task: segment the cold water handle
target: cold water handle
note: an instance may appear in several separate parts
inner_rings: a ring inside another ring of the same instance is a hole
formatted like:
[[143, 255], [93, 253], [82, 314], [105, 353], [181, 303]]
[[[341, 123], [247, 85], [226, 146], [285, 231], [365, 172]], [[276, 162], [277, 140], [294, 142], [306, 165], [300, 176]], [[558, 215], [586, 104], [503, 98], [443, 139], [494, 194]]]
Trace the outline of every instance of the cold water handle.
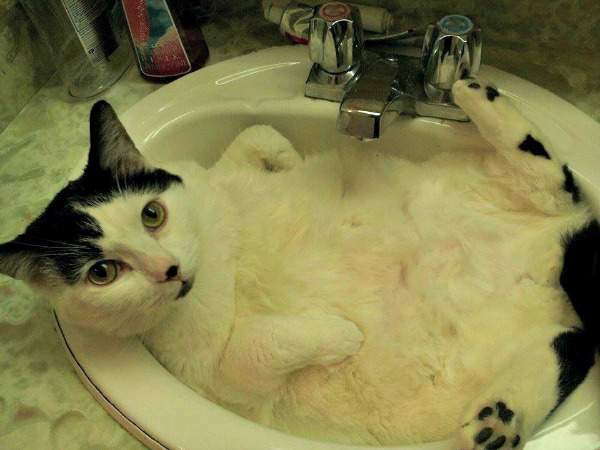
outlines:
[[444, 17], [435, 24], [429, 25], [423, 42], [422, 61], [424, 73], [424, 88], [429, 99], [438, 102], [451, 102], [450, 95], [451, 88], [455, 81], [476, 75], [480, 68], [482, 43], [481, 38], [481, 32], [468, 17], [460, 15], [449, 15]]

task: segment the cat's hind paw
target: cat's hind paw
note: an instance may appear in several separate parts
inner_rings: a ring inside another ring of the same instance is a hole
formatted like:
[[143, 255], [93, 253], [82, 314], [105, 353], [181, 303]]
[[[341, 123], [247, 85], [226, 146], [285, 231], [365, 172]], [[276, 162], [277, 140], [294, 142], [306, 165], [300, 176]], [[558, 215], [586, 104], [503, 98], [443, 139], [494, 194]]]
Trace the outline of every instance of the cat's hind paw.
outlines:
[[463, 425], [459, 432], [458, 442], [460, 450], [508, 450], [521, 449], [524, 443], [520, 433], [520, 417], [506, 403], [501, 400], [496, 400], [481, 403], [475, 415], [467, 418], [468, 421]]

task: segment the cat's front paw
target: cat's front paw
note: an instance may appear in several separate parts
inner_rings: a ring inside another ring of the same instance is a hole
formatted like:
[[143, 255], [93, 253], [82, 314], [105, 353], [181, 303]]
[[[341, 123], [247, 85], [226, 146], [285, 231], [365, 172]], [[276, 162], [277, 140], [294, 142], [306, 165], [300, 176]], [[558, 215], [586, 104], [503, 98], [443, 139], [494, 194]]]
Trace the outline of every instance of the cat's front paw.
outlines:
[[461, 450], [506, 450], [521, 449], [524, 443], [520, 433], [519, 416], [506, 403], [501, 400], [482, 402], [479, 406], [475, 415], [467, 418], [468, 421], [464, 424], [459, 432], [458, 441], [458, 448]]
[[279, 172], [289, 170], [299, 164], [303, 160], [289, 141], [272, 127], [265, 125], [256, 125], [246, 129], [236, 137], [224, 154], [222, 160], [226, 164], [232, 164], [236, 167], [253, 167], [262, 171], [269, 172]]
[[452, 94], [454, 102], [464, 110], [472, 121], [476, 124], [484, 135], [489, 133], [496, 134], [501, 132], [501, 128], [508, 117], [503, 118], [504, 112], [501, 104], [506, 101], [495, 87], [484, 80], [478, 79], [465, 79], [456, 81], [452, 88]]
[[543, 146], [530, 135], [535, 132], [530, 122], [525, 119], [512, 104], [508, 97], [504, 95], [494, 86], [482, 79], [465, 79], [456, 81], [452, 88], [453, 99], [464, 111], [475, 124], [484, 138], [494, 145], [498, 151], [512, 154], [516, 152], [528, 152], [549, 159], [549, 156]]

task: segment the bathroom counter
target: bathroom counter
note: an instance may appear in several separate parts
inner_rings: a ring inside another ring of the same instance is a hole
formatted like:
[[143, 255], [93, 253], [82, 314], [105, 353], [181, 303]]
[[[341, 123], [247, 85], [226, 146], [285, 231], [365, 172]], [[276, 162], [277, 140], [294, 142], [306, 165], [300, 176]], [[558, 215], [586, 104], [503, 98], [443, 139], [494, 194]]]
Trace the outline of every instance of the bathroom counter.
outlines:
[[[46, 449], [144, 449], [109, 417], [80, 383], [67, 358], [54, 329], [48, 299], [33, 294], [21, 283], [2, 277], [0, 281], [0, 448], [7, 450]], [[91, 105], [98, 99], [76, 102], [68, 99], [60, 82], [54, 77], [29, 103], [0, 136], [0, 243], [12, 239], [41, 212], [50, 199], [62, 188], [74, 167], [88, 152], [88, 116]], [[217, 21], [204, 29], [211, 53], [209, 64], [271, 46], [287, 44], [274, 27], [258, 16]], [[161, 86], [143, 80], [133, 65], [118, 83], [100, 97], [110, 101], [119, 114]], [[563, 92], [565, 97], [600, 120], [600, 95], [577, 98]]]

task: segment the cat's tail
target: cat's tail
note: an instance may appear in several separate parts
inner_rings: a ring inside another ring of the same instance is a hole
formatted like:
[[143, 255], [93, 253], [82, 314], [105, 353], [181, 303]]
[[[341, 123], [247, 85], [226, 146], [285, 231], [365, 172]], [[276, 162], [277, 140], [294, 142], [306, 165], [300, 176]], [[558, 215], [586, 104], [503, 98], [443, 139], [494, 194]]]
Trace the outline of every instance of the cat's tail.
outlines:
[[575, 310], [582, 322], [586, 334], [593, 342], [600, 353], [600, 225], [597, 220], [593, 220], [582, 228], [566, 237], [564, 241], [564, 257], [560, 280], [561, 286], [567, 294]]

